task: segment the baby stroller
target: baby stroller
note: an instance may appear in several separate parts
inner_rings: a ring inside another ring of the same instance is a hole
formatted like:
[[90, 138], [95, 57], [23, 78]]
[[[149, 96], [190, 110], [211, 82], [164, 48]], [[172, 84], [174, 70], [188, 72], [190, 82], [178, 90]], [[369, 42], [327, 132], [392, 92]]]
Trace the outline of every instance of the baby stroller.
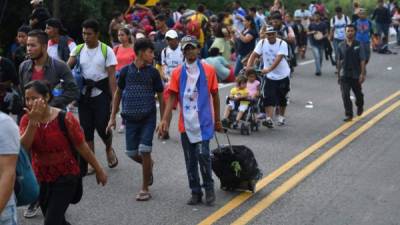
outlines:
[[[233, 126], [237, 116], [239, 112], [240, 101], [235, 101], [235, 106], [230, 114], [228, 119], [222, 121], [223, 127], [227, 129], [240, 129], [240, 133], [243, 135], [250, 135], [251, 132], [258, 131], [260, 126], [260, 123], [257, 118], [257, 114], [259, 113], [262, 101], [260, 97], [256, 98], [248, 99], [249, 105], [243, 116], [241, 120], [240, 126], [237, 127]], [[260, 88], [264, 85], [264, 80], [260, 68], [255, 70], [257, 76], [257, 80], [261, 83]], [[242, 69], [238, 75], [245, 75], [245, 69]], [[227, 96], [226, 100], [226, 104], [229, 104], [230, 99]]]
[[[240, 101], [235, 101], [235, 106], [231, 112], [228, 118], [222, 121], [222, 124], [224, 128], [229, 129], [240, 129], [241, 136], [242, 135], [250, 135], [251, 132], [258, 131], [260, 126], [260, 124], [256, 117], [257, 116], [258, 108], [258, 99], [249, 99], [249, 105], [242, 118], [238, 126], [239, 127], [234, 126], [234, 122], [236, 119], [237, 115], [239, 112], [239, 106]], [[226, 103], [229, 104], [230, 99], [228, 96], [226, 99]]]

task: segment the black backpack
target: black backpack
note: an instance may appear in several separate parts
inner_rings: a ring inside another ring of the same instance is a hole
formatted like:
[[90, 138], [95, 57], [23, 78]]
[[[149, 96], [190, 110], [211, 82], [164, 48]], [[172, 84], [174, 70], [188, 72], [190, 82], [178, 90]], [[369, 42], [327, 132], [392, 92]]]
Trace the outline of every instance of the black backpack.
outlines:
[[65, 122], [66, 112], [62, 110], [62, 111], [59, 112], [58, 116], [58, 120], [59, 126], [64, 135], [67, 139], [69, 143], [71, 151], [72, 151], [73, 155], [77, 161], [80, 169], [80, 173], [77, 190], [72, 201], [70, 202], [73, 204], [77, 204], [81, 200], [83, 193], [83, 177], [86, 176], [87, 172], [88, 164], [86, 161], [79, 153], [76, 149], [70, 138]]

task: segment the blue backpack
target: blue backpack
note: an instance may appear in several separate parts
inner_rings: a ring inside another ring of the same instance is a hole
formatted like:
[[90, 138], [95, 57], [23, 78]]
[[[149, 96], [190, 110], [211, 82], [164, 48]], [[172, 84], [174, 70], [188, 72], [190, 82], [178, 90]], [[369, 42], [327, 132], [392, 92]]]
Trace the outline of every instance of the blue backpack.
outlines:
[[17, 206], [21, 206], [28, 205], [35, 202], [39, 196], [40, 188], [35, 175], [32, 168], [27, 152], [21, 147], [20, 152], [18, 158], [16, 169], [16, 177], [14, 189], [15, 194], [17, 202]]

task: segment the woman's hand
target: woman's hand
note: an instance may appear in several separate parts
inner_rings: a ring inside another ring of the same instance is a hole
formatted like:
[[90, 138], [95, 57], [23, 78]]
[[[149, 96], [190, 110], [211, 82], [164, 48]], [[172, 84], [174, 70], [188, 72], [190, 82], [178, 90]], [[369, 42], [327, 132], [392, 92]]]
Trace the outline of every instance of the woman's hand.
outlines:
[[34, 101], [31, 109], [25, 108], [24, 109], [28, 115], [30, 121], [37, 123], [39, 123], [46, 111], [47, 105], [46, 105], [44, 100], [42, 99], [36, 99]]

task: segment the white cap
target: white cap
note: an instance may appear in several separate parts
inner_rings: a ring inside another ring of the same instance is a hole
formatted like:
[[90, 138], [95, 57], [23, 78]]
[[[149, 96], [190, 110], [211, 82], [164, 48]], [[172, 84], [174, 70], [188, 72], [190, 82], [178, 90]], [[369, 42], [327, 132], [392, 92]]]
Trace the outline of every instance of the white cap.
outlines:
[[29, 3], [34, 4], [38, 4], [43, 2], [43, 0], [31, 0], [31, 2]]
[[165, 38], [169, 38], [174, 39], [178, 38], [178, 33], [174, 30], [170, 30], [166, 32], [165, 37]]
[[142, 33], [137, 33], [135, 37], [137, 39], [145, 38], [146, 36]]

